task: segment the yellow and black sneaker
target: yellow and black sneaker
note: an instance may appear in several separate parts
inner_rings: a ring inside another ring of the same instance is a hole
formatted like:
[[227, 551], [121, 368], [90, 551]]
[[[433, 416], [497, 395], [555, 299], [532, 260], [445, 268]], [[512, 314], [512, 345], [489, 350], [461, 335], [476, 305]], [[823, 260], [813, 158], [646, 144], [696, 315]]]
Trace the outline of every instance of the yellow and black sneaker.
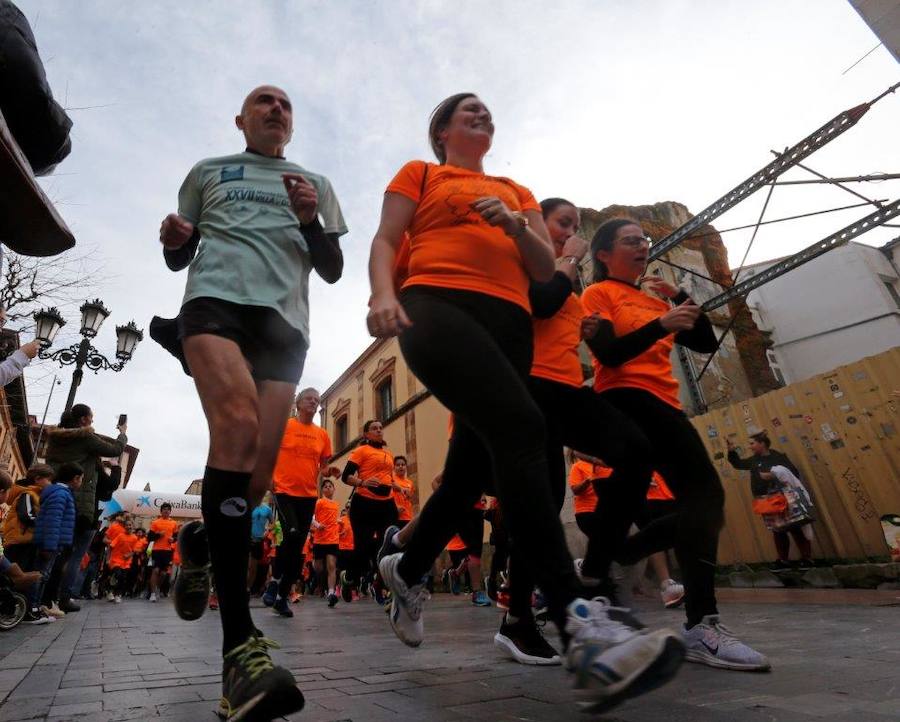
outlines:
[[207, 534], [202, 521], [194, 520], [184, 525], [179, 533], [177, 541], [182, 562], [180, 572], [174, 583], [173, 598], [175, 609], [180, 618], [189, 621], [197, 620], [206, 610], [210, 595], [210, 564]]
[[244, 643], [225, 654], [223, 672], [223, 693], [218, 711], [219, 717], [230, 722], [269, 722], [274, 719], [300, 711], [304, 705], [304, 698], [289, 670], [273, 665], [268, 650], [279, 646], [274, 641], [255, 634]]

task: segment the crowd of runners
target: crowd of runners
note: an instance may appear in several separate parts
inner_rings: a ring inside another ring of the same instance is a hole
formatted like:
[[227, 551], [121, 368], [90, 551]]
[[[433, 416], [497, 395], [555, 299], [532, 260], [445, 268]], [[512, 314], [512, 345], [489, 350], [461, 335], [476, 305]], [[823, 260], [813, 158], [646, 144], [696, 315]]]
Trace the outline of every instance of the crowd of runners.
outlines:
[[[291, 617], [291, 592], [304, 576], [304, 551], [311, 531], [312, 574], [330, 607], [364, 592], [387, 605], [389, 623], [403, 645], [423, 644], [435, 562], [449, 545], [453, 562], [445, 580], [455, 590], [467, 575], [474, 604], [506, 607], [494, 642], [508, 657], [526, 664], [564, 664], [573, 676], [573, 698], [594, 710], [606, 709], [672, 680], [684, 660], [736, 670], [768, 670], [767, 657], [735, 637], [721, 621], [713, 581], [725, 496], [715, 468], [683, 411], [669, 357], [674, 343], [708, 354], [717, 344], [708, 318], [685, 292], [647, 273], [649, 241], [640, 225], [627, 217], [604, 222], [588, 244], [578, 236], [580, 220], [576, 204], [557, 197], [538, 202], [524, 184], [486, 173], [483, 163], [495, 136], [491, 113], [475, 93], [460, 93], [442, 101], [431, 115], [428, 136], [437, 161], [412, 160], [401, 167], [383, 192], [380, 223], [371, 245], [368, 331], [377, 338], [397, 337], [408, 367], [454, 416], [448, 454], [432, 493], [414, 517], [405, 458], [386, 446], [382, 420], [369, 420], [343, 469], [330, 466], [333, 450], [326, 432], [312, 422], [320, 400], [312, 388], [295, 395], [309, 347], [308, 278], [313, 270], [328, 283], [339, 281], [344, 265], [338, 238], [348, 231], [329, 179], [284, 159], [293, 130], [291, 101], [281, 89], [264, 85], [249, 93], [235, 122], [247, 142], [244, 152], [197, 162], [179, 190], [177, 212], [166, 216], [159, 231], [169, 269], [188, 269], [186, 294], [177, 319], [154, 318], [150, 334], [177, 357], [193, 378], [209, 425], [210, 444], [202, 488], [203, 521], [187, 522], [177, 535], [182, 567], [172, 586], [175, 608], [183, 619], [197, 619], [216, 592], [223, 634], [221, 717], [265, 721], [301, 709], [305, 700], [291, 673], [270, 660], [277, 643], [263, 636], [251, 619], [248, 589], [267, 560], [266, 529], [276, 518], [281, 529], [262, 599], [280, 616]], [[611, 565], [631, 563], [653, 557], [664, 603], [686, 609], [681, 629], [649, 629], [620, 603]], [[566, 492], [565, 448], [581, 455], [571, 478], [579, 526], [587, 536], [587, 554], [576, 562], [569, 553], [559, 516]], [[485, 515], [492, 519], [493, 562], [487, 576], [480, 570]], [[594, 359], [593, 387], [585, 387], [577, 348], [585, 341]], [[673, 548], [683, 581], [675, 583], [659, 553]], [[333, 499], [336, 482], [353, 487], [349, 508], [343, 511]], [[546, 639], [535, 617], [535, 601], [559, 636]], [[594, 282], [582, 290], [579, 266], [589, 254]]]

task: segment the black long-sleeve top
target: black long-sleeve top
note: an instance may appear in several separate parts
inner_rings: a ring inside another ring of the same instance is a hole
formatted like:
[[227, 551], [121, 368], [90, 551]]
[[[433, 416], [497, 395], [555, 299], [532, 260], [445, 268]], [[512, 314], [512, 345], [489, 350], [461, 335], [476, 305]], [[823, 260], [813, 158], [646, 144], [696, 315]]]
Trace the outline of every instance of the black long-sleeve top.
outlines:
[[768, 455], [755, 455], [742, 459], [734, 449], [728, 451], [727, 457], [732, 466], [737, 469], [750, 471], [751, 483], [751, 492], [754, 497], [764, 496], [772, 492], [777, 485], [777, 480], [765, 480], [760, 477], [760, 472], [769, 472], [773, 466], [784, 466], [799, 478], [800, 473], [784, 452], [770, 449]]
[[[586, 340], [587, 345], [601, 364], [610, 367], [618, 367], [642, 354], [658, 341], [666, 337], [668, 333], [658, 318], [623, 336], [616, 336], [613, 323], [602, 318], [597, 332], [593, 338]], [[718, 342], [710, 321], [706, 313], [701, 313], [692, 329], [678, 332], [674, 337], [674, 342], [701, 353], [712, 353], [716, 350]], [[677, 306], [690, 298], [682, 289], [672, 300]]]

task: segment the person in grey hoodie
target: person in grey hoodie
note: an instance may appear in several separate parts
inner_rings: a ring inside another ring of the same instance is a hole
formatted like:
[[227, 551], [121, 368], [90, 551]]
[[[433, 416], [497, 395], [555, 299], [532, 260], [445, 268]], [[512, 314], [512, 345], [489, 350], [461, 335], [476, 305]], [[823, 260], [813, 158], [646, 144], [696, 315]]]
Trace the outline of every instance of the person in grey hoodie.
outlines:
[[97, 484], [100, 459], [104, 457], [118, 457], [124, 452], [127, 440], [125, 423], [117, 427], [119, 433], [116, 439], [97, 434], [92, 427], [93, 412], [86, 404], [75, 404], [71, 410], [63, 414], [60, 424], [57, 428], [49, 430], [46, 463], [58, 471], [62, 464], [73, 461], [83, 468], [83, 484], [75, 494], [76, 512], [75, 530], [72, 553], [63, 572], [59, 603], [60, 609], [65, 612], [76, 612], [81, 608], [71, 600], [73, 589], [81, 559], [90, 545], [95, 531], [94, 523], [97, 517]]

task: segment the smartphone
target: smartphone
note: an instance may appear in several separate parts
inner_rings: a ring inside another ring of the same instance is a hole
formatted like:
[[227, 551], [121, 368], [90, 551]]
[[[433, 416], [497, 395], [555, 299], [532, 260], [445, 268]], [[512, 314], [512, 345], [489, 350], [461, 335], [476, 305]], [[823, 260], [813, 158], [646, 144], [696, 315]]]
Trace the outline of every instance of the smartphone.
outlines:
[[122, 426], [126, 424], [127, 422], [127, 414], [120, 414], [118, 418], [118, 422], [117, 426]]

